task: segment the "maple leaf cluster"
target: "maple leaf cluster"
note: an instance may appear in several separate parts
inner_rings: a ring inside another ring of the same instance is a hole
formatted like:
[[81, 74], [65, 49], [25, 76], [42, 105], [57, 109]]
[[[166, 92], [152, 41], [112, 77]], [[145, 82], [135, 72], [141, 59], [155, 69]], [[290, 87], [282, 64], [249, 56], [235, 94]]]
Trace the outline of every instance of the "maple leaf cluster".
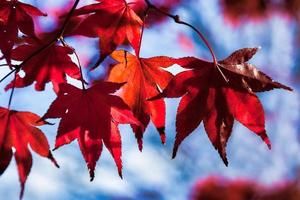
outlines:
[[292, 182], [290, 181], [285, 181], [278, 184], [266, 185], [256, 182], [252, 180], [241, 179], [231, 180], [223, 177], [211, 176], [197, 182], [194, 187], [190, 199], [193, 200], [238, 200], [253, 199], [266, 200], [283, 200], [281, 199], [290, 200], [295, 200], [300, 198], [300, 189], [297, 181]]
[[[215, 62], [209, 62], [193, 57], [174, 58], [166, 56], [159, 56], [148, 58], [140, 58], [140, 51], [148, 10], [172, 18], [178, 23], [192, 26], [167, 12], [175, 5], [180, 4], [178, 0], [168, 1], [156, 7], [153, 1], [128, 2], [124, 0], [98, 0], [94, 3], [77, 8], [79, 0], [75, 1], [74, 5], [69, 12], [62, 15], [61, 27], [49, 33], [35, 34], [33, 17], [47, 15], [31, 5], [15, 0], [10, 1], [0, 0], [0, 49], [7, 64], [15, 74], [15, 79], [4, 88], [12, 91], [8, 108], [0, 108], [0, 174], [4, 172], [13, 156], [15, 156], [21, 184], [21, 198], [23, 194], [25, 182], [30, 171], [32, 159], [28, 143], [33, 151], [57, 164], [50, 151], [46, 137], [36, 126], [49, 124], [46, 120], [60, 118], [55, 144], [55, 150], [76, 140], [87, 165], [92, 181], [95, 175], [95, 168], [104, 146], [108, 149], [115, 162], [120, 176], [122, 177], [122, 148], [121, 136], [118, 128], [118, 124], [130, 124], [140, 150], [143, 148], [143, 136], [150, 121], [154, 124], [161, 139], [162, 143], [166, 143], [165, 122], [166, 105], [163, 98], [181, 98], [176, 117], [176, 136], [173, 153], [174, 158], [180, 145], [203, 121], [207, 135], [226, 165], [228, 164], [226, 153], [226, 144], [232, 133], [234, 119], [262, 138], [270, 149], [271, 145], [265, 130], [265, 119], [263, 107], [255, 93], [279, 88], [289, 90], [290, 88], [273, 80], [247, 61], [257, 52], [258, 48], [245, 48], [236, 51], [224, 60], [217, 61], [212, 50], [208, 45]], [[83, 78], [83, 72], [76, 50], [65, 42], [64, 37], [74, 37], [78, 35], [99, 39], [99, 58], [93, 68], [97, 68], [108, 56], [116, 62], [108, 73], [105, 81], [94, 81], [89, 85]], [[36, 91], [43, 91], [50, 81], [57, 96], [45, 114], [41, 117], [29, 112], [14, 111], [9, 108], [15, 88], [21, 88], [34, 84]], [[165, 69], [176, 64], [187, 70], [175, 75]], [[67, 82], [67, 76], [82, 81], [82, 88], [75, 87]], [[133, 53], [118, 48], [125, 45], [133, 48]], [[71, 58], [77, 57], [77, 62]], [[15, 65], [16, 60], [21, 64]], [[20, 37], [21, 32], [24, 36]]]
[[261, 0], [220, 0], [221, 6], [222, 6], [225, 17], [233, 24], [237, 25], [244, 21], [249, 20], [261, 20], [267, 18], [272, 13], [280, 13], [298, 21], [300, 16], [300, 0], [281, 0], [277, 1]]

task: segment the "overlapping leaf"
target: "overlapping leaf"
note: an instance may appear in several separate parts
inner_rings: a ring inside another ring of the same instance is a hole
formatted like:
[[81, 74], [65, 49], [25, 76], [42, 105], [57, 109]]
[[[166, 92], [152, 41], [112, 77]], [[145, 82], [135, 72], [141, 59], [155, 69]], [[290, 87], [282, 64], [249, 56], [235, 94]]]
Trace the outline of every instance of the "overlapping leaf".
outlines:
[[[25, 73], [24, 77], [17, 75], [15, 83], [15, 87], [19, 88], [28, 86], [35, 82], [35, 89], [39, 91], [43, 91], [47, 82], [52, 82], [54, 90], [57, 92], [58, 90], [58, 84], [66, 82], [66, 75], [79, 80], [81, 79], [79, 68], [77, 66], [71, 59], [70, 55], [73, 54], [73, 49], [69, 47], [60, 46], [56, 44], [53, 44], [49, 47], [33, 57], [29, 60], [27, 60], [29, 56], [33, 55], [35, 52], [47, 43], [47, 40], [32, 39], [26, 38], [27, 44], [22, 45], [13, 50], [11, 56], [13, 60], [21, 61], [21, 62], [25, 61], [26, 62], [22, 65], [22, 69]], [[12, 81], [7, 87], [6, 85], [6, 90], [11, 88], [14, 85]]]
[[77, 139], [81, 151], [89, 169], [91, 180], [93, 180], [96, 163], [100, 157], [104, 143], [114, 159], [118, 169], [119, 174], [122, 178], [121, 147], [121, 137], [117, 125], [126, 123], [133, 124], [139, 124], [128, 107], [119, 96], [110, 95], [120, 88], [124, 84], [120, 84], [105, 82], [107, 83], [98, 83], [86, 90], [82, 90], [68, 84], [61, 84], [58, 96], [49, 108], [43, 118], [61, 118], [56, 139], [55, 147], [56, 149]]
[[138, 141], [139, 149], [142, 150], [142, 139], [145, 129], [151, 120], [154, 124], [159, 132], [163, 143], [165, 142], [165, 102], [161, 99], [154, 101], [147, 101], [147, 99], [156, 95], [159, 94], [159, 88], [164, 89], [172, 77], [172, 74], [163, 69], [174, 64], [173, 60], [168, 57], [139, 58], [125, 51], [121, 50], [112, 53], [111, 57], [118, 62], [111, 70], [108, 80], [116, 83], [128, 82], [122, 89], [120, 94], [124, 101], [129, 105], [137, 119], [141, 122], [143, 126], [132, 125], [135, 134]]
[[99, 44], [101, 53], [99, 63], [103, 61], [106, 57], [116, 49], [116, 47], [127, 42], [133, 47], [137, 55], [139, 54], [140, 46], [141, 31], [143, 22], [135, 12], [131, 8], [129, 4], [124, 0], [95, 0], [99, 2], [98, 3], [85, 6], [79, 9], [75, 13], [75, 15], [85, 15], [89, 14], [78, 27], [74, 32], [74, 34], [78, 34], [90, 37], [99, 37], [100, 39]]
[[[159, 9], [165, 12], [169, 12], [170, 13], [172, 9], [174, 9], [184, 2], [185, 1], [179, 0], [151, 0], [151, 3], [157, 7]], [[145, 0], [130, 0], [132, 7], [137, 14], [142, 18], [144, 17], [146, 9], [147, 9], [147, 4]], [[153, 24], [160, 23], [167, 19], [168, 17], [158, 12], [153, 10], [149, 10], [148, 13], [147, 20], [147, 24]]]
[[28, 4], [23, 3], [16, 0], [9, 1], [1, 0], [0, 3], [0, 49], [9, 63], [10, 61], [10, 57], [11, 51], [17, 39], [18, 35], [18, 30], [27, 35], [28, 36], [35, 36], [34, 29], [34, 25], [33, 21], [32, 16], [47, 16], [38, 9]]
[[43, 157], [49, 158], [57, 165], [49, 149], [49, 145], [47, 140], [45, 136], [41, 130], [35, 127], [46, 123], [42, 121], [38, 123], [36, 122], [41, 118], [37, 115], [29, 112], [20, 112], [0, 107], [0, 175], [4, 173], [10, 162], [13, 156], [15, 158], [19, 175], [19, 178], [21, 185], [20, 199], [23, 196], [25, 183], [30, 172], [32, 164], [32, 156], [29, 150], [28, 145], [30, 145], [31, 149], [38, 154]]
[[175, 62], [188, 70], [178, 74], [169, 84], [161, 94], [152, 99], [163, 97], [182, 97], [177, 113], [176, 126], [177, 133], [173, 153], [174, 158], [178, 148], [182, 141], [194, 131], [203, 120], [206, 132], [211, 142], [218, 151], [224, 162], [227, 166], [227, 161], [225, 148], [232, 131], [233, 124], [235, 119], [262, 138], [265, 143], [271, 148], [271, 144], [266, 133], [264, 111], [262, 106], [255, 92], [261, 92], [277, 88], [282, 88], [287, 90], [291, 90], [290, 88], [272, 80], [272, 79], [256, 69], [256, 67], [246, 62], [257, 52], [257, 48], [248, 48], [244, 49], [240, 49], [224, 60], [220, 61], [218, 67], [211, 63], [196, 58], [190, 57], [174, 59]]

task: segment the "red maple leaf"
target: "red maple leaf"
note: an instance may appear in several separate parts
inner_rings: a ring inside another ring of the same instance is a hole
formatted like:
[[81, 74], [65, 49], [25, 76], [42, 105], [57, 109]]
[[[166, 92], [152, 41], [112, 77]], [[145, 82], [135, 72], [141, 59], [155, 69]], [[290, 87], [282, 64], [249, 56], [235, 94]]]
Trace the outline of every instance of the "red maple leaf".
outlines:
[[56, 44], [53, 44], [49, 47], [33, 57], [29, 60], [27, 60], [31, 55], [46, 44], [47, 40], [34, 39], [26, 38], [27, 44], [22, 45], [13, 50], [11, 56], [13, 60], [21, 61], [25, 61], [22, 65], [22, 69], [25, 73], [24, 78], [17, 74], [15, 85], [12, 80], [12, 82], [4, 88], [7, 90], [13, 87], [13, 85], [18, 88], [25, 87], [35, 82], [35, 88], [38, 92], [44, 90], [46, 82], [52, 82], [54, 90], [57, 92], [58, 90], [58, 84], [66, 82], [66, 75], [79, 80], [81, 79], [80, 71], [76, 64], [72, 62], [70, 55], [73, 54], [73, 49], [69, 47], [60, 46]]
[[160, 134], [162, 142], [165, 143], [165, 105], [164, 100], [160, 99], [155, 101], [147, 101], [147, 99], [160, 93], [159, 88], [164, 89], [173, 76], [167, 71], [163, 69], [175, 64], [171, 58], [162, 56], [149, 58], [139, 58], [125, 51], [122, 50], [118, 51], [114, 51], [110, 56], [119, 63], [111, 69], [108, 80], [116, 83], [128, 82], [121, 90], [120, 95], [132, 110], [136, 118], [141, 122], [143, 126], [132, 125], [136, 137], [138, 141], [139, 149], [142, 150], [142, 139], [145, 129], [151, 120], [153, 122]]
[[28, 36], [35, 36], [34, 29], [34, 25], [33, 21], [32, 16], [47, 16], [38, 9], [28, 4], [23, 3], [16, 0], [7, 1], [5, 0], [1, 0], [0, 3], [0, 49], [9, 63], [10, 61], [10, 54], [13, 47], [18, 37], [18, 30], [27, 35]]
[[115, 50], [118, 45], [124, 44], [128, 41], [138, 56], [140, 49], [140, 45], [141, 31], [143, 23], [139, 17], [132, 9], [128, 3], [124, 0], [95, 0], [101, 3], [85, 6], [76, 10], [75, 15], [85, 15], [89, 14], [82, 22], [74, 32], [74, 34], [78, 34], [83, 35], [89, 37], [99, 37], [100, 39], [99, 43], [100, 49], [100, 57], [99, 64], [111, 53]]
[[139, 122], [135, 119], [128, 106], [124, 103], [120, 97], [111, 94], [120, 88], [124, 83], [120, 84], [105, 82], [103, 83], [98, 83], [91, 87], [92, 88], [82, 90], [68, 84], [61, 84], [58, 96], [50, 106], [47, 112], [43, 117], [43, 119], [52, 118], [61, 118], [56, 139], [55, 147], [56, 149], [77, 139], [81, 151], [87, 164], [90, 173], [91, 181], [93, 180], [96, 163], [101, 154], [104, 143], [114, 159], [118, 169], [119, 174], [122, 178], [121, 147], [121, 137], [117, 125], [126, 123], [135, 124], [139, 124]]
[[228, 164], [225, 150], [227, 142], [231, 134], [233, 125], [235, 119], [262, 138], [267, 145], [271, 148], [271, 144], [266, 134], [264, 111], [262, 106], [255, 92], [261, 92], [277, 88], [282, 88], [288, 90], [292, 89], [279, 83], [274, 81], [269, 77], [256, 69], [256, 67], [246, 62], [257, 52], [258, 48], [245, 48], [237, 51], [224, 60], [220, 61], [218, 67], [212, 63], [201, 60], [197, 58], [190, 57], [174, 59], [174, 62], [189, 70], [176, 75], [162, 93], [151, 99], [156, 99], [162, 97], [169, 97], [173, 98], [182, 96], [177, 113], [176, 124], [177, 135], [173, 151], [173, 157], [175, 157], [179, 146], [183, 140], [193, 132], [203, 120], [206, 132], [213, 145], [218, 151], [225, 164]]
[[46, 124], [43, 121], [37, 122], [41, 118], [37, 115], [29, 112], [20, 112], [0, 107], [0, 175], [4, 173], [10, 162], [13, 156], [15, 158], [19, 175], [19, 179], [21, 184], [20, 198], [22, 198], [24, 192], [24, 188], [26, 180], [30, 172], [32, 164], [32, 156], [29, 150], [28, 145], [30, 145], [31, 149], [35, 152], [39, 154], [40, 156], [49, 158], [58, 168], [58, 166], [51, 153], [49, 150], [49, 145], [47, 139], [41, 130], [34, 126], [40, 126]]

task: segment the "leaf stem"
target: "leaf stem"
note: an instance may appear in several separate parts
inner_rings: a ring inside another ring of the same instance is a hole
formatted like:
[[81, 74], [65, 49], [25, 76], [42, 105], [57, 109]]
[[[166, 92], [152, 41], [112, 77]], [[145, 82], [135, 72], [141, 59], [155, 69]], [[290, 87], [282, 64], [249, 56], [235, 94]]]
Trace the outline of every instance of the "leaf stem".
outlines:
[[80, 78], [82, 86], [82, 89], [85, 90], [86, 90], [85, 86], [85, 82], [83, 78], [83, 72], [81, 63], [78, 55], [75, 49], [75, 48], [72, 47], [66, 43], [63, 37], [61, 37], [60, 40], [63, 46], [68, 47], [72, 49], [73, 53], [75, 56], [79, 67], [80, 73], [81, 78]]
[[75, 2], [68, 14], [60, 30], [52, 40], [51, 40], [43, 46], [35, 51], [29, 56], [24, 60], [23, 60], [21, 64], [18, 65], [10, 72], [0, 80], [0, 83], [8, 77], [13, 73], [16, 71], [20, 70], [22, 67], [24, 65], [34, 57], [36, 56], [51, 46], [55, 43], [56, 43], [58, 39], [62, 37], [69, 22], [80, 0], [75, 0]]
[[9, 111], [10, 109], [13, 97], [14, 91], [15, 91], [16, 77], [17, 72], [15, 72], [14, 77], [13, 84], [9, 99], [8, 106]]
[[160, 13], [168, 17], [173, 19], [175, 22], [175, 23], [184, 25], [189, 27], [197, 33], [197, 34], [205, 44], [209, 50], [213, 60], [213, 62], [216, 67], [218, 66], [218, 62], [215, 54], [211, 45], [205, 37], [197, 28], [190, 24], [186, 22], [181, 20], [179, 16], [180, 15], [173, 15], [160, 9], [154, 5], [148, 0], [145, 0], [146, 3], [149, 9], [151, 9], [155, 10]]
[[85, 90], [86, 90], [85, 86], [85, 82], [83, 78], [83, 72], [79, 57], [76, 51], [75, 50], [74, 48], [74, 54], [77, 60], [79, 67], [81, 77], [82, 89]]
[[138, 53], [137, 57], [140, 57], [140, 52], [142, 44], [142, 42], [144, 34], [145, 27], [146, 21], [146, 19], [148, 15], [148, 13], [150, 9], [150, 7], [147, 7], [147, 8], [144, 15], [142, 28], [141, 33], [140, 41], [139, 42], [139, 46]]

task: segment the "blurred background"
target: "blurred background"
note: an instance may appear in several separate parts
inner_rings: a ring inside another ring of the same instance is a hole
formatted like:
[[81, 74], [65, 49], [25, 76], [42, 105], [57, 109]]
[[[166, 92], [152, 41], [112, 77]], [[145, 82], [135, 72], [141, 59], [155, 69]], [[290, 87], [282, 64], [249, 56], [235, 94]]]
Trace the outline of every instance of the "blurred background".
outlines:
[[[183, 143], [175, 160], [170, 159], [174, 141], [176, 110], [180, 99], [166, 99], [167, 107], [167, 118], [166, 122], [167, 144], [162, 146], [155, 128], [151, 122], [145, 133], [143, 153], [139, 153], [131, 128], [126, 125], [120, 126], [123, 144], [123, 181], [119, 178], [115, 165], [106, 148], [97, 164], [95, 181], [90, 182], [87, 168], [76, 142], [57, 150], [53, 153], [62, 168], [57, 169], [47, 160], [34, 155], [33, 166], [26, 185], [24, 200], [75, 200], [79, 199], [92, 200], [144, 200], [227, 199], [237, 200], [248, 199], [300, 199], [300, 143], [299, 138], [300, 118], [299, 114], [300, 50], [300, 0], [182, 0], [167, 0], [163, 1], [153, 0], [160, 8], [180, 15], [181, 19], [194, 25], [206, 36], [212, 45], [219, 59], [224, 58], [238, 48], [262, 46], [262, 48], [251, 61], [262, 71], [279, 81], [294, 88], [294, 92], [275, 90], [259, 95], [266, 113], [266, 129], [272, 143], [272, 150], [268, 150], [260, 139], [240, 124], [236, 123], [227, 147], [229, 166], [225, 167], [217, 152], [210, 143], [201, 124]], [[143, 57], [163, 55], [174, 57], [195, 56], [208, 60], [212, 59], [209, 52], [197, 35], [185, 26], [175, 24], [172, 20], [150, 13], [144, 37], [141, 53]], [[14, 98], [12, 108], [19, 110], [29, 110], [42, 116], [56, 96], [49, 83], [45, 92], [36, 92], [33, 86], [17, 89]], [[37, 32], [56, 30], [58, 16], [62, 15], [64, 8], [72, 5], [73, 1], [62, 0], [52, 1], [25, 0], [21, 2], [33, 4], [49, 15], [45, 18], [37, 18], [36, 23]], [[98, 40], [81, 37], [70, 37], [65, 40], [76, 49], [83, 66], [88, 67], [91, 60], [97, 59]], [[0, 178], [0, 197], [10, 200], [18, 199], [19, 185], [15, 164], [14, 161]], [[85, 76], [89, 80], [103, 77], [106, 72], [106, 66], [112, 61], [108, 60], [91, 74]], [[53, 126], [42, 127], [52, 147], [54, 143], [58, 119]], [[3, 88], [13, 78], [11, 77], [1, 83], [0, 106], [6, 107], [10, 92], [4, 92]], [[10, 70], [1, 66], [0, 71], [1, 78]], [[172, 70], [176, 75], [181, 69], [175, 66]], [[80, 2], [85, 5], [95, 1], [87, 0]], [[138, 4], [133, 4], [137, 12], [141, 12]], [[79, 84], [70, 79], [73, 84]], [[135, 2], [140, 0], [130, 0]]]

